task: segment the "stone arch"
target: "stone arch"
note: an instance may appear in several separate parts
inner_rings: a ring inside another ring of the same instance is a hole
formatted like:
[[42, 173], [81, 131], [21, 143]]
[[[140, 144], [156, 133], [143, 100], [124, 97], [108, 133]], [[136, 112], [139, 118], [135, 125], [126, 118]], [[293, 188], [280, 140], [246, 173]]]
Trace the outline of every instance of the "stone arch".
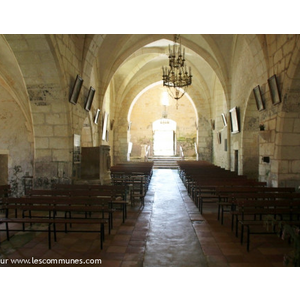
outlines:
[[[162, 118], [163, 107], [160, 102], [161, 100], [161, 95], [164, 90], [160, 81], [153, 84], [147, 87], [135, 97], [130, 104], [127, 100], [127, 106], [122, 107], [123, 117], [119, 117], [119, 119], [125, 119], [125, 114], [127, 123], [123, 125], [123, 129], [119, 124], [118, 128], [118, 132], [115, 133], [115, 142], [118, 147], [116, 147], [115, 152], [116, 160], [124, 161], [128, 154], [123, 153], [122, 157], [118, 158], [118, 153], [121, 149], [120, 148], [127, 150], [129, 141], [133, 142], [133, 156], [140, 156], [140, 145], [145, 144], [150, 144], [152, 149], [153, 136], [152, 127], [152, 122]], [[189, 125], [184, 127], [184, 121], [179, 122], [179, 133], [186, 144], [185, 147], [189, 149], [191, 146], [187, 144], [193, 139], [197, 140], [197, 131], [198, 115], [192, 99], [187, 94], [180, 100], [182, 103], [176, 112], [175, 100], [170, 98], [170, 105], [167, 109], [167, 113], [170, 114], [170, 118], [177, 121], [178, 117], [184, 115], [184, 111], [188, 111], [189, 117]], [[134, 110], [140, 110], [140, 114]], [[141, 123], [141, 127], [136, 127]], [[187, 129], [188, 126], [193, 129]], [[193, 154], [194, 152], [194, 143], [193, 145]], [[149, 122], [146, 125], [145, 122]], [[132, 126], [128, 126], [129, 123]], [[194, 134], [191, 133], [192, 130]]]
[[[210, 119], [216, 114], [212, 108], [212, 104], [214, 101], [212, 88], [213, 84], [211, 84], [214, 80], [220, 83], [217, 87], [222, 87], [222, 100], [227, 104], [226, 95], [226, 91], [223, 89], [226, 84], [225, 82], [221, 83], [217, 73], [210, 77], [211, 82], [207, 83], [201, 76], [200, 72], [197, 76], [197, 87], [191, 86], [189, 93], [191, 92], [191, 97], [196, 99], [195, 106], [197, 110], [197, 118], [196, 127], [198, 128], [197, 135], [197, 143], [198, 141], [198, 133], [201, 138], [201, 143], [202, 147], [199, 150], [202, 159], [211, 161], [212, 157], [212, 139], [210, 135], [208, 137], [207, 132], [211, 132]], [[139, 76], [131, 80], [130, 84], [123, 83], [124, 89], [120, 88], [117, 92], [116, 98], [118, 99], [118, 107], [122, 107], [122, 111], [118, 113], [117, 122], [122, 122], [122, 124], [116, 123], [118, 128], [129, 125], [120, 120], [124, 118], [124, 111], [131, 105], [127, 103], [132, 98], [132, 94], [138, 95], [142, 91], [144, 86], [149, 86], [153, 82], [153, 78], [158, 74], [152, 74], [146, 78]], [[117, 133], [115, 136], [116, 143], [119, 144], [121, 139], [125, 143], [129, 142], [127, 136], [126, 132], [122, 129], [122, 133]], [[203, 50], [202, 53], [205, 53], [209, 62], [215, 61], [215, 59], [209, 57], [209, 53]], [[206, 63], [208, 68], [210, 68], [212, 73], [214, 71], [208, 63]], [[198, 118], [201, 119], [200, 126], [198, 126]], [[165, 53], [161, 53], [158, 55], [165, 55]], [[124, 143], [124, 149], [128, 149], [127, 148]], [[127, 157], [124, 152], [122, 156]], [[194, 49], [199, 50], [198, 48], [194, 46]], [[137, 56], [136, 53], [131, 56]], [[218, 68], [217, 64], [213, 65]], [[128, 78], [126, 82], [130, 81]], [[224, 74], [223, 77], [227, 77]], [[219, 95], [217, 99], [220, 99]], [[128, 115], [127, 117], [127, 123], [128, 121]], [[116, 154], [118, 151], [116, 148]], [[142, 54], [144, 55], [144, 50]], [[221, 56], [219, 56], [220, 60]]]
[[0, 36], [0, 59], [1, 63], [0, 72], [0, 116], [1, 124], [0, 147], [0, 157], [6, 157], [5, 161], [2, 160], [1, 168], [2, 176], [4, 172], [6, 178], [2, 177], [2, 181], [6, 184], [10, 184], [12, 189], [12, 195], [17, 196], [23, 195], [25, 191], [22, 178], [25, 176], [32, 176], [33, 172], [34, 148], [34, 136], [30, 105], [29, 104], [28, 96], [24, 80], [19, 66], [12, 50], [6, 40], [4, 36]]
[[70, 86], [66, 81], [67, 68], [62, 49], [66, 42], [61, 35], [54, 36], [46, 35], [40, 35], [6, 35], [5, 37], [13, 52], [21, 72], [26, 88], [33, 126], [34, 136], [34, 168], [33, 173], [35, 186], [40, 186], [49, 187], [52, 181], [63, 180], [72, 176], [72, 148], [73, 144], [72, 131], [72, 118], [70, 104], [68, 101]]
[[[234, 41], [232, 56], [233, 56], [232, 67], [234, 86], [232, 90], [232, 94], [230, 104], [231, 108], [238, 105], [241, 129], [240, 134], [233, 134], [229, 133], [231, 151], [230, 156], [231, 171], [235, 169], [237, 160], [238, 170], [239, 174], [243, 174], [253, 178], [258, 179], [263, 170], [257, 168], [259, 161], [259, 155], [262, 155], [264, 151], [270, 153], [271, 144], [265, 145], [266, 142], [258, 138], [259, 122], [266, 118], [267, 112], [269, 108], [262, 112], [257, 111], [256, 105], [253, 93], [253, 88], [259, 85], [265, 101], [266, 86], [268, 67], [268, 60], [267, 51], [262, 49], [265, 39], [263, 36], [253, 35], [237, 35]], [[238, 158], [236, 155], [238, 152]]]
[[[130, 122], [130, 118], [132, 110], [135, 104], [141, 96], [143, 94], [148, 90], [154, 87], [159, 85], [162, 86], [162, 81], [158, 81], [160, 82], [156, 82], [146, 87], [134, 98], [130, 104], [129, 110], [128, 111], [127, 118], [128, 122]], [[185, 95], [186, 97], [189, 101], [193, 107], [193, 108], [195, 112], [195, 116], [198, 124], [198, 119], [197, 112], [194, 101], [192, 99], [187, 92]]]

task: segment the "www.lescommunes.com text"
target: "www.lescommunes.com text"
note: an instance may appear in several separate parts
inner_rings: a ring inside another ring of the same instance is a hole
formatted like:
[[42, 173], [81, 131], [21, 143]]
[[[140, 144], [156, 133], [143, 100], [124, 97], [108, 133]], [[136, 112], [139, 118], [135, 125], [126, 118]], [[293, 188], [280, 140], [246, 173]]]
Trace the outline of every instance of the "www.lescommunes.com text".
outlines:
[[14, 258], [16, 259], [10, 258], [11, 259], [5, 258], [0, 258], [0, 265], [7, 264], [13, 264], [11, 265], [17, 264], [15, 265], [20, 264], [25, 265], [23, 264], [34, 265], [57, 265], [55, 264], [62, 265], [64, 264], [69, 265], [81, 265], [86, 264], [84, 265], [93, 264], [102, 264], [102, 260], [100, 259], [81, 259], [76, 258], [74, 259], [70, 258], [66, 259], [62, 258], [57, 259], [53, 258], [42, 258], [38, 259], [38, 258], [31, 257], [26, 259], [22, 258]]

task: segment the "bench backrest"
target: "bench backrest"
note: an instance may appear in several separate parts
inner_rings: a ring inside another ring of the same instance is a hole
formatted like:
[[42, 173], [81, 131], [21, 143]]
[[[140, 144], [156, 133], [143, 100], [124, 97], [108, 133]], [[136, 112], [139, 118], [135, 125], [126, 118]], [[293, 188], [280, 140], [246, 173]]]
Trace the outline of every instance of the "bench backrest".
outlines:
[[224, 194], [241, 193], [251, 193], [258, 192], [263, 193], [261, 192], [272, 193], [281, 192], [281, 193], [285, 192], [290, 193], [295, 192], [295, 188], [289, 187], [272, 187], [258, 186], [254, 186], [250, 187], [248, 186], [230, 187], [226, 186], [228, 187], [217, 187], [216, 189], [216, 193], [226, 195]]
[[272, 211], [272, 215], [277, 209], [277, 212], [284, 209], [286, 211], [284, 212], [289, 212], [293, 213], [300, 214], [300, 201], [298, 200], [264, 200], [246, 200], [248, 201], [242, 200], [238, 200], [236, 203], [236, 211], [240, 212], [252, 210], [253, 214], [257, 213], [260, 214], [264, 211], [264, 214], [266, 214], [270, 211]]

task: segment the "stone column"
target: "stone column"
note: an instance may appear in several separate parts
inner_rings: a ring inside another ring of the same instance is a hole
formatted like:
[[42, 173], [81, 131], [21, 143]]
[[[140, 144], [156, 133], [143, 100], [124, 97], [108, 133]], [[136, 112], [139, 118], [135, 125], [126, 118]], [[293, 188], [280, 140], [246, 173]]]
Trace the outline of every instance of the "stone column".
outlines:
[[101, 145], [100, 148], [100, 177], [101, 185], [108, 184], [112, 183], [111, 182], [110, 169], [111, 165], [110, 146], [106, 145]]

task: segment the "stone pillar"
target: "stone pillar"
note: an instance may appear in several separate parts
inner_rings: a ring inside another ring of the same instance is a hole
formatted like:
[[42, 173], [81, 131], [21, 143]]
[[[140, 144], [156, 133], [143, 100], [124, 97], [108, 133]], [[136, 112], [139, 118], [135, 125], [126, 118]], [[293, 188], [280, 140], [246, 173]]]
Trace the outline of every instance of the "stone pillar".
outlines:
[[110, 184], [111, 182], [110, 169], [111, 165], [110, 146], [106, 145], [101, 145], [100, 148], [100, 180], [102, 185], [106, 184]]

